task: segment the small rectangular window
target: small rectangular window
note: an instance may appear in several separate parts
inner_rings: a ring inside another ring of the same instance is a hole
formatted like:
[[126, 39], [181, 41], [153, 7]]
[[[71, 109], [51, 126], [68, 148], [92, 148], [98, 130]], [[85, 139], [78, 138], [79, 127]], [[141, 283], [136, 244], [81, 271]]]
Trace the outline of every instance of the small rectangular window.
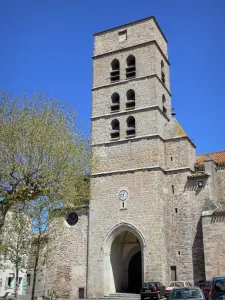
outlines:
[[179, 212], [178, 211], [177, 207], [176, 209], [175, 207], [175, 213]]
[[121, 31], [118, 33], [119, 37], [119, 42], [123, 42], [123, 41], [127, 40], [127, 30], [123, 30], [125, 31]]
[[180, 251], [178, 251], [178, 255], [180, 255]]

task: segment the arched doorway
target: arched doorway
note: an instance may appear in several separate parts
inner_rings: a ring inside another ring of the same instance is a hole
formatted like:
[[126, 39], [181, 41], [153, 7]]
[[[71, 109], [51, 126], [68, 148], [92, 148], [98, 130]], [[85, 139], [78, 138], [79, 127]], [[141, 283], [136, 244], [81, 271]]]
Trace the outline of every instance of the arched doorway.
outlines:
[[131, 232], [125, 230], [117, 235], [114, 239], [111, 246], [110, 257], [110, 261], [112, 273], [112, 283], [115, 292], [139, 293], [142, 282], [142, 263], [141, 246], [139, 240], [136, 235]]

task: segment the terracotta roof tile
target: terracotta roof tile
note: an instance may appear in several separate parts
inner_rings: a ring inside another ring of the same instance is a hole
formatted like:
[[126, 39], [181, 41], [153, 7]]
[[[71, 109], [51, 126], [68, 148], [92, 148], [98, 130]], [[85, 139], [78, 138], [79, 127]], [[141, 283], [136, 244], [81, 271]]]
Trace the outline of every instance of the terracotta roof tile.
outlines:
[[225, 163], [225, 151], [220, 151], [218, 152], [214, 152], [205, 154], [201, 154], [197, 156], [196, 161], [197, 164], [202, 164], [204, 163], [204, 159], [209, 158], [207, 157], [211, 157], [215, 163]]

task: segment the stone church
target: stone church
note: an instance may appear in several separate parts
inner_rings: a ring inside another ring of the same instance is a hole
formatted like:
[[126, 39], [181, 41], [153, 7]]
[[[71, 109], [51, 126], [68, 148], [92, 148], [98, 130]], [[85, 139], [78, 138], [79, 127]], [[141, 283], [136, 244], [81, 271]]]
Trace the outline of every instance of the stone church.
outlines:
[[54, 232], [49, 231], [49, 240], [50, 254], [47, 260], [44, 289], [57, 289], [59, 297], [64, 298], [102, 297], [116, 293], [138, 293], [143, 281], [155, 280], [166, 284], [173, 280], [188, 280], [195, 283], [203, 279], [209, 279], [215, 275], [225, 275], [225, 151], [196, 156], [196, 146], [177, 121], [171, 105], [170, 76], [170, 65], [167, 49], [167, 40], [154, 17], [150, 17], [94, 34], [92, 105], [92, 139], [91, 143], [94, 163], [91, 180], [91, 198], [89, 204], [68, 213], [65, 218], [58, 218], [52, 226]]

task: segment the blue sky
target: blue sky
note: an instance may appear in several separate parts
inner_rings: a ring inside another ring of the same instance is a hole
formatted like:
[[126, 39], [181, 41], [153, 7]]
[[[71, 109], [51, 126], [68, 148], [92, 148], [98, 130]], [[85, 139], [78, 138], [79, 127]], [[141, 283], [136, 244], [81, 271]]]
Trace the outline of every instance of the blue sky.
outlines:
[[225, 98], [224, 94], [225, 74], [225, 0], [119, 0], [109, 1], [97, 0], [93, 1], [65, 0], [0, 0], [0, 88], [11, 92], [15, 95], [20, 95], [25, 92], [29, 94], [44, 89], [47, 95], [54, 95], [62, 101], [67, 101], [76, 108], [80, 128], [89, 134], [91, 109], [92, 62], [91, 57], [93, 53], [93, 33], [153, 15], [155, 16], [169, 42], [169, 59], [171, 63], [171, 82], [172, 102], [177, 114], [177, 118], [197, 146], [197, 153], [225, 150], [225, 113]]

